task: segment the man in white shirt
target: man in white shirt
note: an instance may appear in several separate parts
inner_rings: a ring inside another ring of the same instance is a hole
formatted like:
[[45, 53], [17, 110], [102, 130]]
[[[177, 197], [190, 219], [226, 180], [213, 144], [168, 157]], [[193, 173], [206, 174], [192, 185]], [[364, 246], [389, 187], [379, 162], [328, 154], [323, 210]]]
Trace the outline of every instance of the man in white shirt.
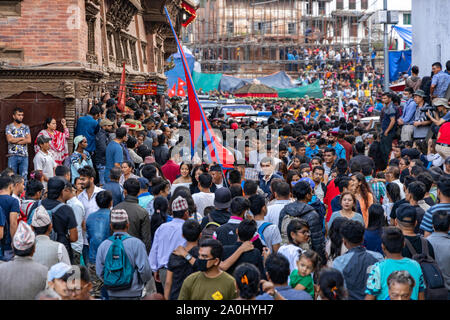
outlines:
[[290, 198], [290, 188], [288, 183], [284, 182], [279, 182], [281, 183], [277, 183], [275, 189], [274, 188], [275, 202], [271, 205], [269, 205], [267, 209], [267, 214], [264, 218], [264, 220], [278, 226], [279, 222], [279, 216], [282, 209], [288, 204], [292, 202]]
[[214, 202], [215, 196], [210, 190], [212, 183], [212, 179], [211, 175], [207, 173], [202, 173], [198, 179], [199, 183], [198, 185], [200, 192], [192, 195], [192, 197], [197, 208], [197, 211], [203, 218], [204, 214], [204, 209], [209, 206], [214, 206]]
[[35, 170], [41, 170], [43, 174], [44, 179], [43, 183], [45, 188], [47, 188], [47, 181], [54, 176], [54, 171], [57, 165], [53, 158], [49, 153], [50, 147], [49, 141], [52, 139], [40, 135], [37, 139], [37, 143], [40, 149], [33, 159], [33, 162]]
[[71, 207], [74, 213], [77, 224], [78, 240], [75, 242], [71, 242], [71, 246], [73, 250], [73, 264], [76, 265], [82, 264], [80, 262], [83, 248], [84, 245], [88, 246], [87, 238], [85, 243], [84, 239], [86, 236], [83, 231], [83, 226], [85, 223], [85, 212], [84, 207], [80, 200], [77, 199], [76, 194], [76, 189], [72, 187], [72, 193], [70, 199], [65, 202], [70, 207]]
[[173, 220], [162, 224], [156, 231], [148, 259], [151, 269], [152, 269], [155, 281], [160, 282], [164, 288], [166, 282], [167, 266], [170, 256], [175, 249], [179, 246], [186, 246], [186, 241], [182, 235], [182, 228], [184, 223], [189, 217], [188, 203], [183, 197], [179, 196], [172, 203]]

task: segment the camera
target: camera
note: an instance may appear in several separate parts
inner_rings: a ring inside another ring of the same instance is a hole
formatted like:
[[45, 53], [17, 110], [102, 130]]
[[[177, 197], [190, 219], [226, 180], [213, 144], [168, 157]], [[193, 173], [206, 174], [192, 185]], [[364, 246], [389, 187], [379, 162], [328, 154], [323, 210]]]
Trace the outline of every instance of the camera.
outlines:
[[428, 111], [437, 111], [437, 110], [436, 106], [432, 105], [427, 105], [427, 106], [420, 108], [421, 113], [422, 112], [426, 112], [425, 113]]

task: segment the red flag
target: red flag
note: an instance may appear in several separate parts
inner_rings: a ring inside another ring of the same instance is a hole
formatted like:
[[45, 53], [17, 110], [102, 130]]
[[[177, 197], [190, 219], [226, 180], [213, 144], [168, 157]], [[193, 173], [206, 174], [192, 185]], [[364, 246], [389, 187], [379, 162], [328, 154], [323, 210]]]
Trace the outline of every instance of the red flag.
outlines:
[[187, 85], [180, 79], [178, 79], [177, 95], [176, 93], [176, 95], [181, 97], [185, 97], [186, 95], [186, 93], [184, 89], [183, 88], [184, 85]]
[[121, 81], [118, 94], [118, 107], [121, 112], [124, 112], [125, 110], [126, 95], [125, 76], [125, 62], [123, 62], [123, 70], [121, 78]]
[[169, 90], [168, 94], [169, 98], [171, 98], [176, 95], [176, 84], [174, 84], [173, 88]]
[[187, 85], [186, 84], [181, 78], [178, 78], [178, 85], [183, 87]]

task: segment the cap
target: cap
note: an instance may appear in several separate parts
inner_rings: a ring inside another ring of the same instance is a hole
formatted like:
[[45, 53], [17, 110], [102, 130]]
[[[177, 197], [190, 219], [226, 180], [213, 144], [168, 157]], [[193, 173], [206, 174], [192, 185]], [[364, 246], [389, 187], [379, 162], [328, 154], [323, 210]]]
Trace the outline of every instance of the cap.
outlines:
[[419, 89], [415, 91], [414, 94], [415, 95], [421, 96], [421, 97], [425, 98], [426, 96], [425, 92], [423, 90]]
[[108, 119], [106, 118], [101, 120], [99, 125], [101, 126], [99, 127], [114, 125], [114, 123]]
[[73, 141], [73, 142], [75, 149], [76, 150], [77, 150], [79, 143], [85, 139], [87, 140], [83, 135], [79, 135], [75, 137]]
[[309, 177], [306, 177], [302, 178], [298, 181], [304, 181], [308, 182], [313, 190], [314, 190], [315, 186], [315, 185], [314, 181], [310, 178]]
[[43, 136], [44, 135], [42, 135], [38, 137], [36, 142], [38, 146], [39, 145], [40, 145], [48, 142], [52, 140], [51, 138]]
[[184, 211], [188, 209], [188, 204], [186, 199], [180, 196], [178, 196], [172, 203], [172, 211]]
[[214, 206], [218, 209], [228, 209], [230, 206], [232, 198], [230, 190], [227, 188], [222, 187], [222, 188], [217, 189], [215, 192]]
[[415, 223], [416, 219], [416, 208], [409, 204], [410, 203], [406, 203], [401, 205], [397, 208], [396, 215], [396, 219], [401, 222], [411, 223]]
[[308, 135], [307, 140], [309, 140], [313, 137], [317, 138], [317, 133], [315, 132], [313, 132]]
[[450, 106], [448, 104], [448, 100], [444, 98], [436, 98], [432, 100], [432, 104], [435, 106], [443, 106], [447, 108], [450, 108]]
[[406, 155], [407, 156], [411, 159], [419, 159], [420, 155], [420, 153], [417, 149], [413, 148], [406, 148], [401, 151], [401, 155], [402, 157]]
[[139, 181], [140, 185], [140, 189], [147, 189], [149, 187], [149, 183], [148, 179], [144, 177], [141, 177], [137, 179]]
[[111, 212], [111, 223], [115, 223], [128, 222], [128, 215], [125, 209], [113, 209]]
[[20, 221], [19, 225], [13, 238], [13, 245], [15, 249], [20, 250], [26, 250], [30, 248], [34, 245], [35, 241], [35, 234], [31, 228], [28, 224], [23, 222], [24, 221]]
[[47, 276], [47, 281], [52, 281], [55, 279], [59, 279], [63, 278], [66, 274], [71, 274], [73, 270], [71, 266], [65, 263], [61, 262], [52, 266], [49, 270]]
[[32, 218], [31, 226], [36, 227], [44, 227], [49, 225], [53, 222], [52, 221], [46, 209], [41, 205], [36, 208], [36, 209]]
[[214, 165], [212, 166], [211, 166], [209, 171], [211, 172], [215, 171], [216, 172], [222, 172], [222, 169], [220, 165]]

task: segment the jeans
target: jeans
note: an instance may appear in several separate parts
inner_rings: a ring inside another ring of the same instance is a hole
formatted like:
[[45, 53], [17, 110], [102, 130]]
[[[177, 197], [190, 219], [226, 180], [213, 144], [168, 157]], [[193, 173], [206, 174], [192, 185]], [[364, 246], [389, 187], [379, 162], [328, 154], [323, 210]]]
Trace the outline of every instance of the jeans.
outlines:
[[0, 260], [6, 262], [12, 260], [14, 256], [14, 254], [13, 250], [7, 250], [3, 251], [3, 248], [0, 248]]
[[98, 173], [99, 179], [99, 183], [102, 187], [105, 183], [105, 166], [103, 165], [97, 165], [96, 168]]
[[28, 168], [28, 157], [21, 156], [15, 155], [13, 155], [8, 157], [8, 167], [9, 167], [14, 170], [15, 173], [20, 175], [24, 177], [25, 181], [27, 180]]

